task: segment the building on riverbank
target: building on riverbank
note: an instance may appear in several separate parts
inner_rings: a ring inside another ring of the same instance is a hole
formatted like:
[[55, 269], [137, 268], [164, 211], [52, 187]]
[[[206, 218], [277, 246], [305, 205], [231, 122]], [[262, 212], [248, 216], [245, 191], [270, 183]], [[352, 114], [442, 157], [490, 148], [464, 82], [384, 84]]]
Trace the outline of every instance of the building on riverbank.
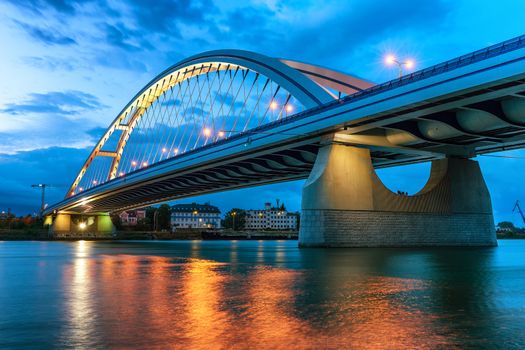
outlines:
[[221, 227], [221, 213], [218, 207], [211, 205], [208, 203], [202, 204], [192, 203], [190, 204], [178, 204], [171, 207], [171, 222], [172, 230], [176, 230], [182, 228], [212, 228], [216, 229]]
[[287, 212], [284, 206], [280, 208], [272, 207], [270, 203], [265, 203], [264, 209], [251, 209], [246, 211], [245, 229], [250, 230], [298, 230], [298, 218], [296, 214]]
[[146, 218], [146, 210], [144, 209], [139, 209], [135, 210], [132, 210], [124, 211], [119, 214], [121, 224], [124, 226], [135, 226]]

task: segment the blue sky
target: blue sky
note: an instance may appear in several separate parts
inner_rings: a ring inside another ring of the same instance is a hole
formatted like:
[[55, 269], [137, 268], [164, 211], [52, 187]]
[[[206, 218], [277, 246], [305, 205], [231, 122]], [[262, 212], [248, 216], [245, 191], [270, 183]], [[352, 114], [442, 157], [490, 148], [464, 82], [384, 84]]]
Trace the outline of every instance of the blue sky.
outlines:
[[[179, 60], [202, 51], [224, 48], [236, 48], [256, 51], [267, 55], [309, 62], [348, 72], [379, 83], [395, 77], [395, 72], [381, 63], [386, 52], [395, 52], [401, 57], [412, 57], [421, 68], [525, 33], [525, 2], [512, 0], [491, 1], [467, 0], [423, 1], [352, 0], [342, 1], [205, 0], [157, 1], [137, 0], [128, 1], [4, 0], [0, 2], [0, 77], [0, 211], [10, 208], [19, 215], [38, 211], [40, 193], [29, 186], [33, 183], [45, 182], [56, 186], [48, 191], [47, 202], [55, 202], [61, 199], [99, 136], [130, 98], [158, 73]], [[522, 178], [525, 168], [525, 159], [478, 157], [492, 196], [496, 221], [509, 220], [519, 223], [518, 216], [511, 212], [514, 201], [520, 198], [525, 205], [525, 191]], [[257, 207], [279, 198], [292, 210], [299, 210], [302, 181], [203, 196], [194, 200], [208, 200], [226, 210], [233, 206]], [[427, 180], [429, 165], [420, 165], [380, 171], [380, 177], [392, 188], [415, 192]], [[525, 151], [514, 151], [503, 154], [525, 158]]]

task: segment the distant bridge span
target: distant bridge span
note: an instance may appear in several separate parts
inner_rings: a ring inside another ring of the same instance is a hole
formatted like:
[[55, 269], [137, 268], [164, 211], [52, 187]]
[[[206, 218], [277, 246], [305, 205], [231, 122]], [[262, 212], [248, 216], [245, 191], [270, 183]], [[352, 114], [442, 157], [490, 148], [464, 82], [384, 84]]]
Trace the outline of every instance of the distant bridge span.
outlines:
[[[382, 223], [393, 224], [387, 213], [428, 223], [429, 219], [449, 222], [442, 230], [449, 232], [456, 223], [442, 217], [458, 217], [456, 213], [484, 215], [483, 228], [473, 227], [473, 232], [486, 232], [480, 241], [471, 240], [472, 245], [494, 244], [490, 199], [481, 175], [468, 159], [480, 154], [523, 147], [525, 143], [525, 35], [379, 85], [374, 85], [362, 79], [308, 64], [271, 58], [250, 52], [234, 50], [213, 51], [190, 57], [164, 71], [139, 92], [118, 115], [96, 146], [76, 178], [64, 200], [48, 208], [46, 215], [92, 215], [134, 208], [170, 200], [230, 189], [308, 178], [303, 194], [303, 222], [308, 226], [308, 216], [321, 217], [343, 211], [351, 214], [350, 222], [358, 223], [364, 212], [383, 213]], [[397, 196], [384, 189], [372, 169], [433, 160], [432, 176], [424, 190], [414, 196]], [[379, 239], [379, 225], [374, 234], [377, 240], [351, 241], [318, 233], [312, 223], [310, 233], [301, 229], [304, 245], [379, 245], [389, 240]], [[463, 180], [458, 178], [469, 171], [471, 178], [479, 178], [475, 187], [465, 191], [463, 198], [476, 198], [483, 208], [462, 202], [453, 195], [453, 186]], [[409, 237], [398, 244], [465, 244], [447, 240], [435, 243]], [[341, 192], [350, 191], [340, 203], [334, 199]], [[348, 227], [334, 227], [332, 231], [348, 232]], [[368, 179], [366, 184], [354, 183], [355, 178]]]

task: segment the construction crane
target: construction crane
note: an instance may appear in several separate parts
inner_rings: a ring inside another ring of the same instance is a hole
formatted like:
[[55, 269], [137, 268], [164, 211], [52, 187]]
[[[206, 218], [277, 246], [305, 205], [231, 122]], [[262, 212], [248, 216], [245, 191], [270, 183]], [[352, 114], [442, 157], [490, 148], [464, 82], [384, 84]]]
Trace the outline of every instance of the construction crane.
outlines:
[[40, 217], [42, 217], [43, 212], [45, 208], [45, 191], [46, 187], [53, 187], [52, 185], [46, 184], [32, 184], [31, 187], [36, 188], [41, 188], [41, 202], [40, 213]]
[[514, 212], [517, 210], [521, 216], [522, 219], [525, 225], [525, 216], [519, 204], [519, 200], [517, 200], [513, 209], [513, 213]]

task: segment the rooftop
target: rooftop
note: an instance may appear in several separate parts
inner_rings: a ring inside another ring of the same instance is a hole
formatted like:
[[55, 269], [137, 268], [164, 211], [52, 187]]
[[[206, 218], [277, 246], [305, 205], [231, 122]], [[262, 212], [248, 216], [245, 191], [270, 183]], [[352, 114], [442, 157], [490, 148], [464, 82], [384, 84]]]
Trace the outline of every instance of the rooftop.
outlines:
[[192, 212], [196, 211], [200, 213], [216, 213], [220, 214], [220, 210], [215, 206], [211, 205], [208, 203], [202, 204], [192, 203], [190, 204], [181, 204], [173, 205], [171, 208], [172, 212]]

